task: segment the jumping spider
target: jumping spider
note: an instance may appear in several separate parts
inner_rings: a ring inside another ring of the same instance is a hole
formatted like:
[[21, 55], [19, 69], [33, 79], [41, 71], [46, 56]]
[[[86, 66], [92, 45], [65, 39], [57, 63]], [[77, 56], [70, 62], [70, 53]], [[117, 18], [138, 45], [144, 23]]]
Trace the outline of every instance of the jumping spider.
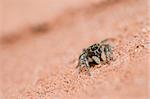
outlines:
[[113, 49], [111, 45], [107, 43], [107, 39], [105, 40], [104, 40], [99, 43], [94, 44], [85, 49], [83, 49], [83, 51], [81, 55], [79, 57], [79, 61], [77, 67], [78, 68], [79, 66], [79, 72], [80, 74], [83, 65], [85, 65], [87, 69], [89, 75], [91, 76], [91, 74], [89, 70], [92, 65], [95, 65], [93, 66], [100, 64], [100, 63], [105, 64], [107, 63], [108, 65], [109, 63], [113, 58], [112, 56], [113, 54], [112, 49]]

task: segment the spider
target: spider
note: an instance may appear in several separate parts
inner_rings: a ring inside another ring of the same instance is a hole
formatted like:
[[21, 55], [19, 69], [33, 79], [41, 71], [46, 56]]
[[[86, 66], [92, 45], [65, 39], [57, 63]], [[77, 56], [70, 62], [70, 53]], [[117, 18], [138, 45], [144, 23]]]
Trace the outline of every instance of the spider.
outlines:
[[90, 77], [91, 75], [90, 70], [89, 70], [92, 65], [94, 65], [92, 66], [98, 65], [102, 63], [103, 64], [109, 64], [112, 59], [113, 61], [113, 52], [112, 48], [113, 49], [111, 45], [108, 43], [107, 44], [107, 39], [100, 42], [101, 43], [96, 43], [92, 45], [87, 48], [84, 48], [82, 53], [79, 57], [79, 61], [77, 66], [75, 67], [78, 68], [79, 66], [79, 73], [80, 73], [83, 66], [83, 65], [86, 66], [88, 74], [89, 74]]

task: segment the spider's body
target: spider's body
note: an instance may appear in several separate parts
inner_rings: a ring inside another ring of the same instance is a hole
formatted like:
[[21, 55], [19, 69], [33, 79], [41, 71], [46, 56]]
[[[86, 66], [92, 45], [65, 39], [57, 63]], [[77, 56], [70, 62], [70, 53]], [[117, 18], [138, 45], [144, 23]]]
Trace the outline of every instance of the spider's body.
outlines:
[[81, 71], [82, 65], [85, 65], [87, 68], [89, 75], [91, 75], [89, 70], [91, 66], [91, 64], [97, 65], [101, 63], [102, 62], [104, 64], [111, 62], [109, 61], [112, 60], [112, 53], [113, 55], [112, 50], [112, 46], [109, 44], [105, 42], [108, 40], [105, 40], [100, 43], [97, 43], [92, 45], [85, 49], [83, 49], [83, 51], [79, 58], [79, 61], [77, 67], [79, 67], [79, 72]]

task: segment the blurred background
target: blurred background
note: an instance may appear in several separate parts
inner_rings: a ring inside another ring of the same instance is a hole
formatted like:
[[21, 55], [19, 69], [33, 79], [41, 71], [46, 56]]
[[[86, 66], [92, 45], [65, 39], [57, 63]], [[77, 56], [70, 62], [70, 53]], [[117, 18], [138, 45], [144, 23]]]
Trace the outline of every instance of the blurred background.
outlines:
[[[75, 64], [71, 62], [77, 58], [83, 49], [92, 44], [100, 41], [106, 38], [122, 37], [128, 39], [129, 36], [139, 31], [147, 24], [148, 20], [148, 0], [0, 0], [1, 9], [0, 18], [0, 26], [1, 24], [0, 33], [0, 87], [1, 91], [0, 95], [0, 99], [9, 99], [16, 98], [16, 96], [22, 95], [22, 90], [27, 89], [36, 85], [39, 79], [48, 77], [50, 82], [52, 77], [56, 78], [56, 74], [61, 75], [65, 69], [70, 68], [74, 68]], [[146, 82], [147, 84], [146, 68], [144, 69], [139, 68], [137, 71], [142, 70], [139, 75], [141, 74], [142, 83], [139, 88], [137, 85], [129, 81], [129, 85], [131, 84], [130, 88], [123, 84], [121, 85], [123, 89], [117, 97], [118, 91], [112, 88], [110, 92], [106, 87], [106, 91], [100, 94], [98, 92], [95, 96], [99, 97], [102, 96], [107, 97], [107, 93], [109, 93], [108, 98], [105, 99], [110, 99], [110, 97], [114, 96], [114, 99], [119, 99], [123, 96], [130, 96], [123, 99], [147, 99]], [[131, 71], [132, 76], [139, 72]], [[90, 93], [94, 89], [87, 88]], [[85, 93], [83, 90], [83, 98], [81, 95], [81, 99], [83, 99]], [[146, 64], [145, 67], [147, 66], [146, 62], [141, 63], [141, 65]], [[79, 89], [78, 93], [82, 93], [82, 90]], [[112, 85], [108, 82], [108, 88]], [[33, 95], [33, 99], [37, 99], [37, 97]], [[130, 67], [129, 63], [125, 64]], [[127, 91], [131, 88], [130, 92]], [[118, 84], [118, 81], [114, 85]], [[93, 92], [97, 92], [95, 89]], [[66, 94], [60, 94], [64, 95], [64, 98]], [[90, 97], [90, 94], [86, 95]], [[83, 87], [81, 86], [75, 86], [78, 87]], [[119, 78], [119, 74], [117, 74]]]

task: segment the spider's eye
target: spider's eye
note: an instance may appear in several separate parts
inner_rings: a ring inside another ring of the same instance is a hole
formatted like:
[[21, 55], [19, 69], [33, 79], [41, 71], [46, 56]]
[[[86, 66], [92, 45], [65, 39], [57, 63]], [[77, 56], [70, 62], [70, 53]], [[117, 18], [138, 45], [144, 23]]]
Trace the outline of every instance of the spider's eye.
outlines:
[[98, 47], [97, 45], [93, 45], [92, 47], [91, 45], [91, 48], [93, 51], [99, 48]]

